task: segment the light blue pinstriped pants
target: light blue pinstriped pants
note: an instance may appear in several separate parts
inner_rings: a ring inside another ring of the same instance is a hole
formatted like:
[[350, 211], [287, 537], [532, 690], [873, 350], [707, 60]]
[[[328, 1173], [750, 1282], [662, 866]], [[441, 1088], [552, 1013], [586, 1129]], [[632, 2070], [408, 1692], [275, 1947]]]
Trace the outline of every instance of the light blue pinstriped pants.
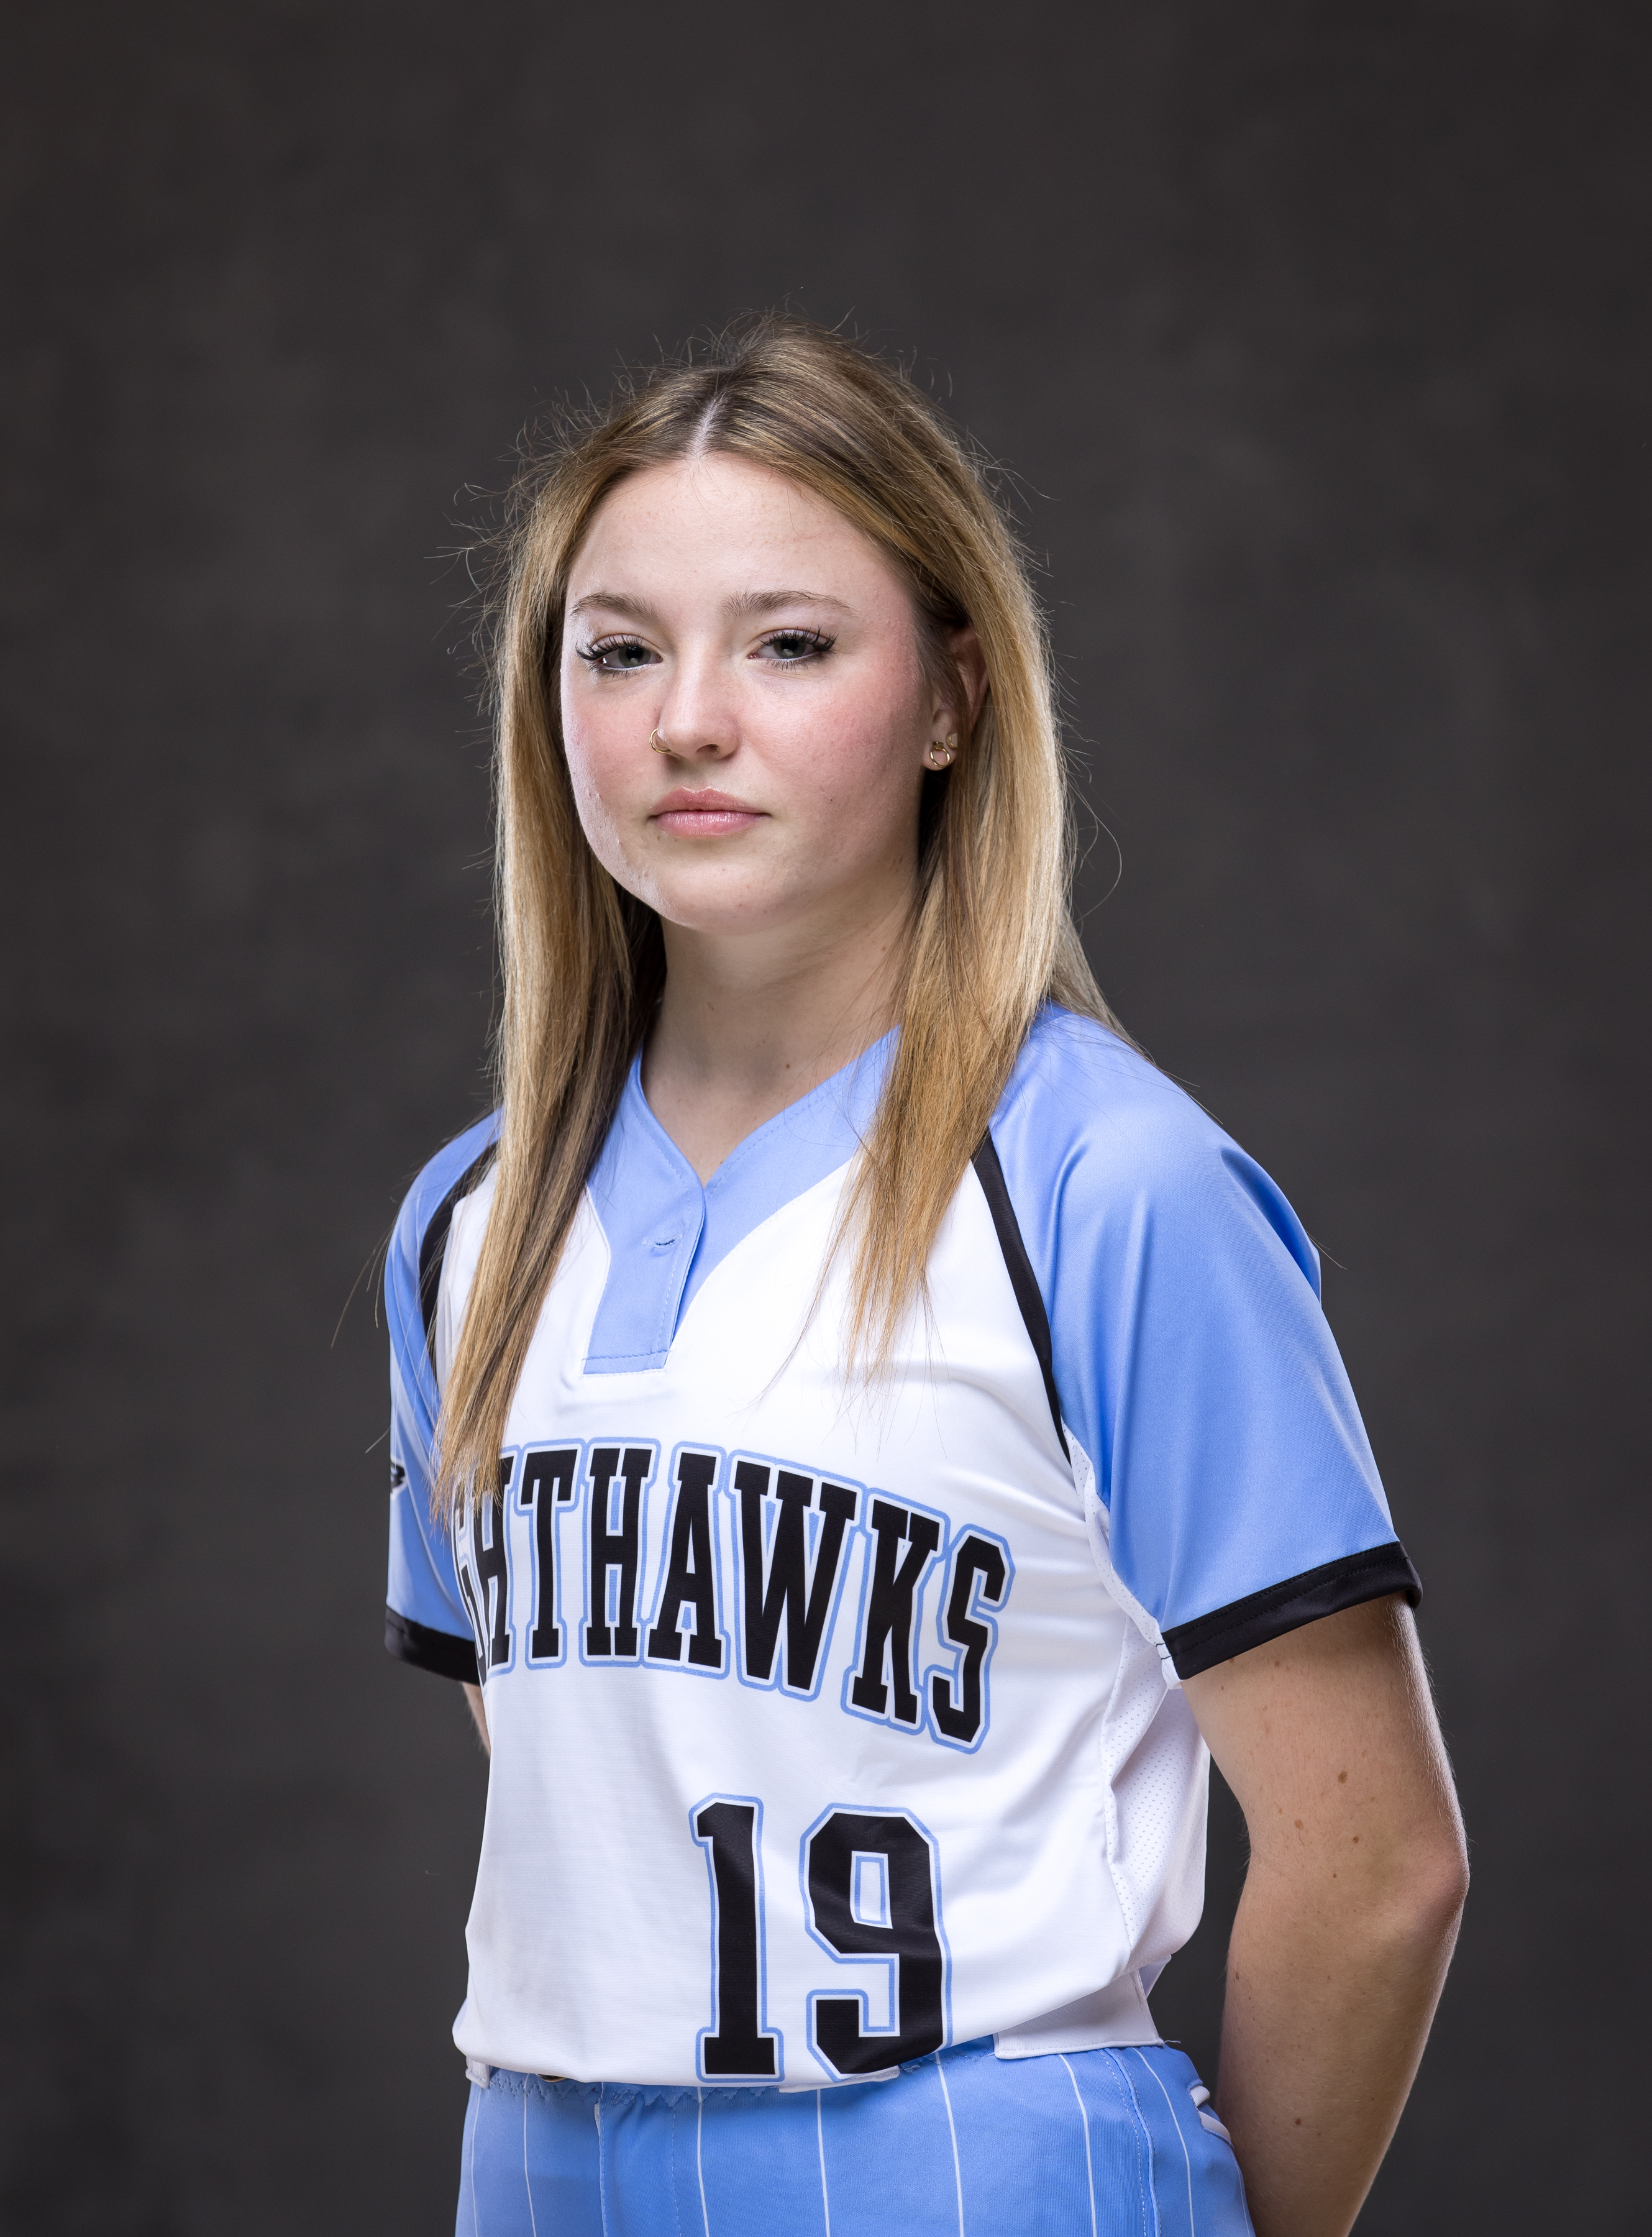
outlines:
[[499, 2069], [486, 2089], [472, 2084], [465, 2125], [457, 2237], [1252, 2237], [1237, 2164], [1187, 2057], [1165, 2045], [998, 2061], [987, 2038], [908, 2065], [894, 2079], [813, 2092], [553, 2083]]

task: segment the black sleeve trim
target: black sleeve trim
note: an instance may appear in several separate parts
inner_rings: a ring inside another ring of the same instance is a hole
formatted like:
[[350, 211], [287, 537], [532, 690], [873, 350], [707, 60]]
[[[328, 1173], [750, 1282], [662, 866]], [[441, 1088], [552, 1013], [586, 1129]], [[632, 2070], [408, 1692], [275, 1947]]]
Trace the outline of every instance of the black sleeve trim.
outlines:
[[457, 1682], [478, 1683], [478, 1664], [473, 1640], [423, 1625], [387, 1607], [385, 1612], [385, 1645], [388, 1653], [397, 1660]]
[[435, 1319], [442, 1271], [453, 1211], [457, 1204], [475, 1188], [496, 1154], [497, 1144], [490, 1144], [458, 1178], [438, 1204], [427, 1226], [420, 1244], [418, 1264], [418, 1288], [421, 1313], [427, 1348], [433, 1343]]
[[1053, 1350], [1047, 1310], [1023, 1240], [993, 1140], [989, 1131], [974, 1154], [972, 1162], [989, 1207], [1017, 1301], [1040, 1366], [1055, 1429], [1063, 1455], [1070, 1459], [1053, 1369]]
[[1412, 1608], [1420, 1604], [1423, 1588], [1404, 1547], [1398, 1541], [1326, 1563], [1162, 1633], [1178, 1677], [1186, 1679], [1320, 1618], [1391, 1594], [1402, 1594]]

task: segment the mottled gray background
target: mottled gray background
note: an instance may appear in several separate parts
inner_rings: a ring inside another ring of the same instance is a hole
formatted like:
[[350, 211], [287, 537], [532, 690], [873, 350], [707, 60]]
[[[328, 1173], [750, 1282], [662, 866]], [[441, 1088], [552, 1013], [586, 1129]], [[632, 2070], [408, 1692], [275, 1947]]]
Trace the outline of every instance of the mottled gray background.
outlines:
[[[1327, 1254], [1327, 1297], [1428, 1600], [1423, 1620], [1476, 1846], [1470, 1922], [1415, 2102], [1360, 2227], [1367, 2237], [1640, 2227], [1644, 2147], [1631, 2151], [1644, 2027], [1645, 1408], [1631, 1390], [1647, 1279], [1643, 1105], [1649, 544], [1649, 16], [1590, 0], [1252, 0], [615, 9], [266, 0], [141, 8], [63, 1], [10, 16], [3, 69], [7, 1043], [3, 1878], [0, 2215], [8, 2232], [162, 2237], [449, 2229], [463, 2087], [448, 2038], [484, 1778], [456, 1693], [381, 1652], [384, 1348], [365, 1275], [416, 1165], [477, 1111], [490, 995], [484, 745], [467, 691], [452, 546], [536, 407], [746, 307], [788, 300], [904, 352], [1019, 481], [1023, 523], [1042, 551], [1091, 822], [1082, 887], [1101, 978], [1142, 1039], [1276, 1174]], [[1216, 2016], [1209, 1927], [1161, 1991], [1163, 2023], [1205, 2056]], [[1218, 1814], [1218, 1912], [1239, 1870], [1229, 1803]]]

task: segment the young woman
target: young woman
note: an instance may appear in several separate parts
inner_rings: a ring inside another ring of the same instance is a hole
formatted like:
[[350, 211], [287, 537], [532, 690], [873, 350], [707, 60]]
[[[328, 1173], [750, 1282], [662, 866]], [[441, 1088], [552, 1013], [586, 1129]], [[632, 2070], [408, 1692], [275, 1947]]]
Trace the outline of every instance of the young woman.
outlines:
[[[1418, 1597], [1318, 1296], [1315, 1253], [1272, 1182], [1122, 1036], [1093, 982], [1066, 911], [1063, 784], [1042, 625], [1016, 545], [964, 445], [899, 374], [829, 333], [767, 319], [706, 360], [649, 377], [547, 462], [522, 492], [496, 658], [504, 1011], [498, 1110], [428, 1165], [406, 1202], [387, 1271], [394, 1373], [391, 1651], [466, 1685], [492, 1764], [458, 2042], [471, 2078], [457, 2228], [467, 2234], [798, 2232], [1336, 2236], [1352, 2223], [1411, 2085], [1464, 1892], [1464, 1844], [1407, 1605]], [[1146, 1992], [1200, 1915], [1208, 1749], [1241, 1801], [1253, 1858], [1234, 1937], [1217, 2095], [1156, 2033]]]

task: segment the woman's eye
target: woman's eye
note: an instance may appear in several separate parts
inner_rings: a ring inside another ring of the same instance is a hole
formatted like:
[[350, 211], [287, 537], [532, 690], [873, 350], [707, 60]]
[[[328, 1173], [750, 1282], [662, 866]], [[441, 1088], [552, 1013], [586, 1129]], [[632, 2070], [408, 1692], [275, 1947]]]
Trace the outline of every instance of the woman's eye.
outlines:
[[777, 632], [764, 639], [760, 650], [783, 664], [794, 664], [824, 654], [831, 650], [833, 640], [819, 632], [810, 630], [788, 630]]
[[633, 638], [609, 638], [579, 650], [579, 657], [589, 664], [609, 672], [622, 672], [648, 664], [658, 657], [647, 645]]

